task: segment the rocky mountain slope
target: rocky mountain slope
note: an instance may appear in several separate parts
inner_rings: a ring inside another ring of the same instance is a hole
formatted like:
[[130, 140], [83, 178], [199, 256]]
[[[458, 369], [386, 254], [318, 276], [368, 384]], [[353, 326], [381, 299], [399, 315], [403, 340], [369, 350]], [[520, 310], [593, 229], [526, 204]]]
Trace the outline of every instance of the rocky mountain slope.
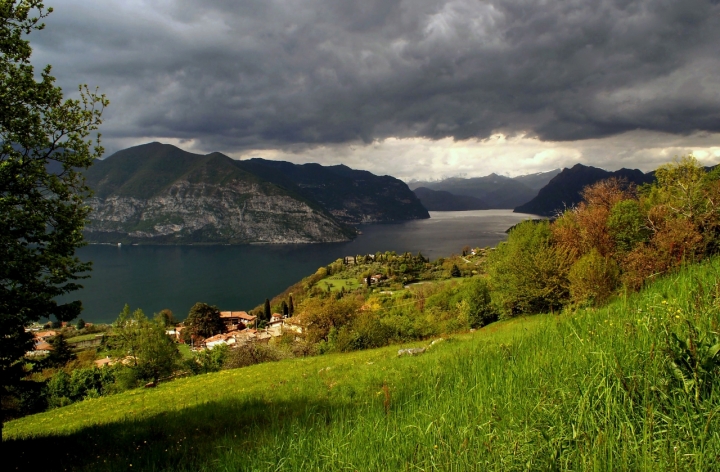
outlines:
[[514, 212], [535, 214], [545, 216], [553, 216], [558, 212], [578, 204], [582, 199], [580, 194], [584, 187], [612, 177], [623, 178], [630, 182], [638, 185], [654, 181], [654, 173], [645, 173], [636, 169], [622, 169], [612, 172], [598, 168], [577, 164], [571, 168], [565, 168], [538, 192], [537, 196], [528, 202], [515, 208]]
[[88, 202], [93, 209], [84, 235], [89, 242], [129, 242], [167, 244], [208, 243], [296, 243], [344, 241], [354, 236], [355, 230], [338, 220], [317, 202], [267, 181], [242, 169], [234, 160], [219, 153], [213, 153], [205, 156], [188, 153], [169, 145], [154, 143], [123, 150], [96, 164], [86, 172], [87, 183], [96, 192]]
[[424, 207], [430, 211], [456, 211], [479, 210], [484, 210], [489, 208], [488, 204], [477, 198], [463, 195], [454, 195], [449, 192], [432, 190], [425, 187], [418, 187], [413, 191], [420, 200]]
[[366, 171], [352, 169], [344, 165], [324, 166], [317, 164], [298, 165], [282, 161], [271, 161], [258, 158], [233, 162], [240, 168], [278, 186], [319, 204], [339, 221], [352, 225], [358, 224], [429, 218], [429, 214], [420, 201], [404, 182], [391, 176], [378, 176]]

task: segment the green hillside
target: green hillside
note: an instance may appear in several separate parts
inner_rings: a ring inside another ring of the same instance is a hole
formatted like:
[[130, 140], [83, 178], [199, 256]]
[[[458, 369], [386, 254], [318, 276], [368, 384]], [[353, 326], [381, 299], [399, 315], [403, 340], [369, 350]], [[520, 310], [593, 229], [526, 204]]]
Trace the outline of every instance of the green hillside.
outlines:
[[[14, 452], [22, 469], [127, 470], [704, 470], [717, 470], [720, 457], [720, 388], [711, 368], [717, 357], [720, 317], [720, 259], [714, 258], [657, 281], [639, 293], [617, 298], [603, 308], [590, 308], [498, 322], [475, 332], [451, 337], [415, 357], [397, 357], [400, 346], [277, 362], [174, 381], [150, 390], [136, 390], [113, 396], [94, 399], [7, 423], [4, 432], [5, 446]], [[429, 346], [429, 341], [410, 346]]]
[[[239, 168], [232, 159], [220, 153], [213, 153], [206, 155], [193, 154], [172, 146], [159, 143], [151, 143], [119, 151], [106, 159], [97, 163], [85, 173], [88, 184], [99, 198], [105, 198], [111, 195], [146, 199], [161, 193], [177, 181], [183, 179], [192, 183], [203, 182], [212, 185], [225, 185], [234, 180], [259, 185], [266, 194], [283, 194], [288, 193], [256, 176]], [[304, 200], [300, 195], [290, 193], [292, 197]]]

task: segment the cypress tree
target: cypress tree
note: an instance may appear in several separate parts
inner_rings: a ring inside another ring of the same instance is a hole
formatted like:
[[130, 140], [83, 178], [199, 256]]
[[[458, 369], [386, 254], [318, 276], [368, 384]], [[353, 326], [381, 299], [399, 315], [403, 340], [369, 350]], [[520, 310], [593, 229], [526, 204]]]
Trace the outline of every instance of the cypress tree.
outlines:
[[264, 313], [263, 313], [265, 321], [269, 321], [271, 317], [270, 301], [266, 298], [265, 302], [264, 303]]
[[289, 297], [288, 306], [289, 317], [290, 316], [292, 317], [294, 313], [294, 309], [293, 298], [291, 294]]
[[45, 362], [51, 367], [61, 367], [71, 360], [75, 359], [75, 355], [66, 340], [63, 334], [59, 334], [53, 338], [51, 342], [52, 349]]

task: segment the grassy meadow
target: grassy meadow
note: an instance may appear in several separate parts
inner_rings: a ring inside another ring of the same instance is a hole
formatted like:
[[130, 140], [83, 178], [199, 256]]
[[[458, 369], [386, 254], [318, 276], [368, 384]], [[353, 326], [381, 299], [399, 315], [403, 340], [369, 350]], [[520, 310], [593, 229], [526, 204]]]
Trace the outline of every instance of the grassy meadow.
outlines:
[[[36, 468], [66, 470], [642, 470], [705, 471], [720, 470], [720, 390], [716, 379], [706, 377], [702, 362], [711, 360], [720, 327], [720, 259], [716, 258], [658, 280], [643, 291], [614, 299], [607, 306], [518, 318], [493, 324], [472, 333], [453, 335], [416, 357], [397, 357], [399, 346], [275, 362], [177, 380], [146, 391], [142, 389], [90, 400], [6, 423], [3, 446], [17, 458], [17, 470]], [[428, 340], [406, 346], [428, 346]]]

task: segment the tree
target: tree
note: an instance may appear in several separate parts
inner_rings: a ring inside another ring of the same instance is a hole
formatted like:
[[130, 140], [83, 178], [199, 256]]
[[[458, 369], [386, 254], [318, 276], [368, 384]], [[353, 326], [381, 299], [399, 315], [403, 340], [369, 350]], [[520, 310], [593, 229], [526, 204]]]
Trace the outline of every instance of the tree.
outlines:
[[102, 111], [109, 103], [106, 98], [81, 86], [78, 99], [64, 100], [62, 90], [55, 85], [50, 65], [37, 74], [30, 62], [32, 50], [26, 35], [45, 27], [41, 22], [52, 10], [44, 7], [40, 0], [5, 0], [0, 3], [0, 261], [0, 355], [0, 395], [4, 398], [10, 386], [20, 381], [22, 373], [20, 361], [26, 351], [32, 349], [32, 337], [24, 328], [42, 316], [54, 315], [58, 320], [67, 321], [76, 317], [82, 309], [80, 301], [58, 302], [56, 298], [82, 287], [76, 282], [91, 266], [75, 257], [75, 250], [83, 244], [82, 229], [89, 210], [85, 202], [88, 190], [81, 172], [103, 153], [98, 136], [95, 142], [87, 137], [100, 125]]
[[264, 303], [263, 316], [263, 321], [269, 321], [271, 317], [270, 301], [266, 298]]
[[288, 317], [289, 315], [289, 307], [287, 303], [288, 302], [283, 301], [282, 304], [282, 311], [283, 317]]
[[81, 330], [85, 328], [86, 324], [86, 322], [81, 318], [79, 318], [76, 324], [76, 328], [77, 330]]
[[51, 341], [52, 349], [49, 354], [44, 363], [50, 367], [61, 367], [68, 363], [71, 360], [75, 359], [76, 357], [66, 340], [64, 334], [55, 335]]
[[292, 295], [289, 296], [288, 305], [288, 312], [290, 317], [292, 317], [294, 313], [294, 304]]
[[495, 251], [491, 252], [487, 264], [494, 299], [504, 315], [515, 315], [521, 313], [537, 313], [561, 308], [569, 297], [569, 283], [567, 276], [574, 259], [567, 249], [553, 244], [551, 231], [548, 222], [536, 222], [528, 221], [516, 226], [510, 233], [507, 241], [499, 244]]
[[185, 331], [191, 335], [206, 338], [221, 333], [225, 331], [225, 326], [220, 317], [220, 313], [218, 307], [198, 302], [191, 308], [188, 316], [185, 322]]
[[169, 309], [164, 309], [155, 314], [155, 318], [165, 326], [168, 327], [175, 326], [176, 323], [174, 317], [173, 312]]
[[306, 340], [310, 343], [316, 343], [323, 340], [327, 341], [331, 328], [339, 329], [343, 326], [349, 324], [354, 318], [360, 307], [360, 303], [355, 298], [345, 297], [339, 300], [332, 297], [326, 299], [314, 298], [306, 299], [298, 309], [299, 311], [298, 316], [300, 320], [300, 324], [304, 327], [303, 332], [306, 336]]
[[129, 366], [134, 371], [136, 379], [156, 382], [160, 379], [173, 373], [181, 356], [173, 340], [166, 334], [164, 325], [157, 320], [149, 320], [139, 308], [130, 314], [130, 307], [126, 305], [113, 326], [113, 338], [116, 355], [130, 358]]
[[455, 264], [453, 264], [450, 272], [452, 277], [461, 277], [462, 274], [461, 273], [457, 265]]

